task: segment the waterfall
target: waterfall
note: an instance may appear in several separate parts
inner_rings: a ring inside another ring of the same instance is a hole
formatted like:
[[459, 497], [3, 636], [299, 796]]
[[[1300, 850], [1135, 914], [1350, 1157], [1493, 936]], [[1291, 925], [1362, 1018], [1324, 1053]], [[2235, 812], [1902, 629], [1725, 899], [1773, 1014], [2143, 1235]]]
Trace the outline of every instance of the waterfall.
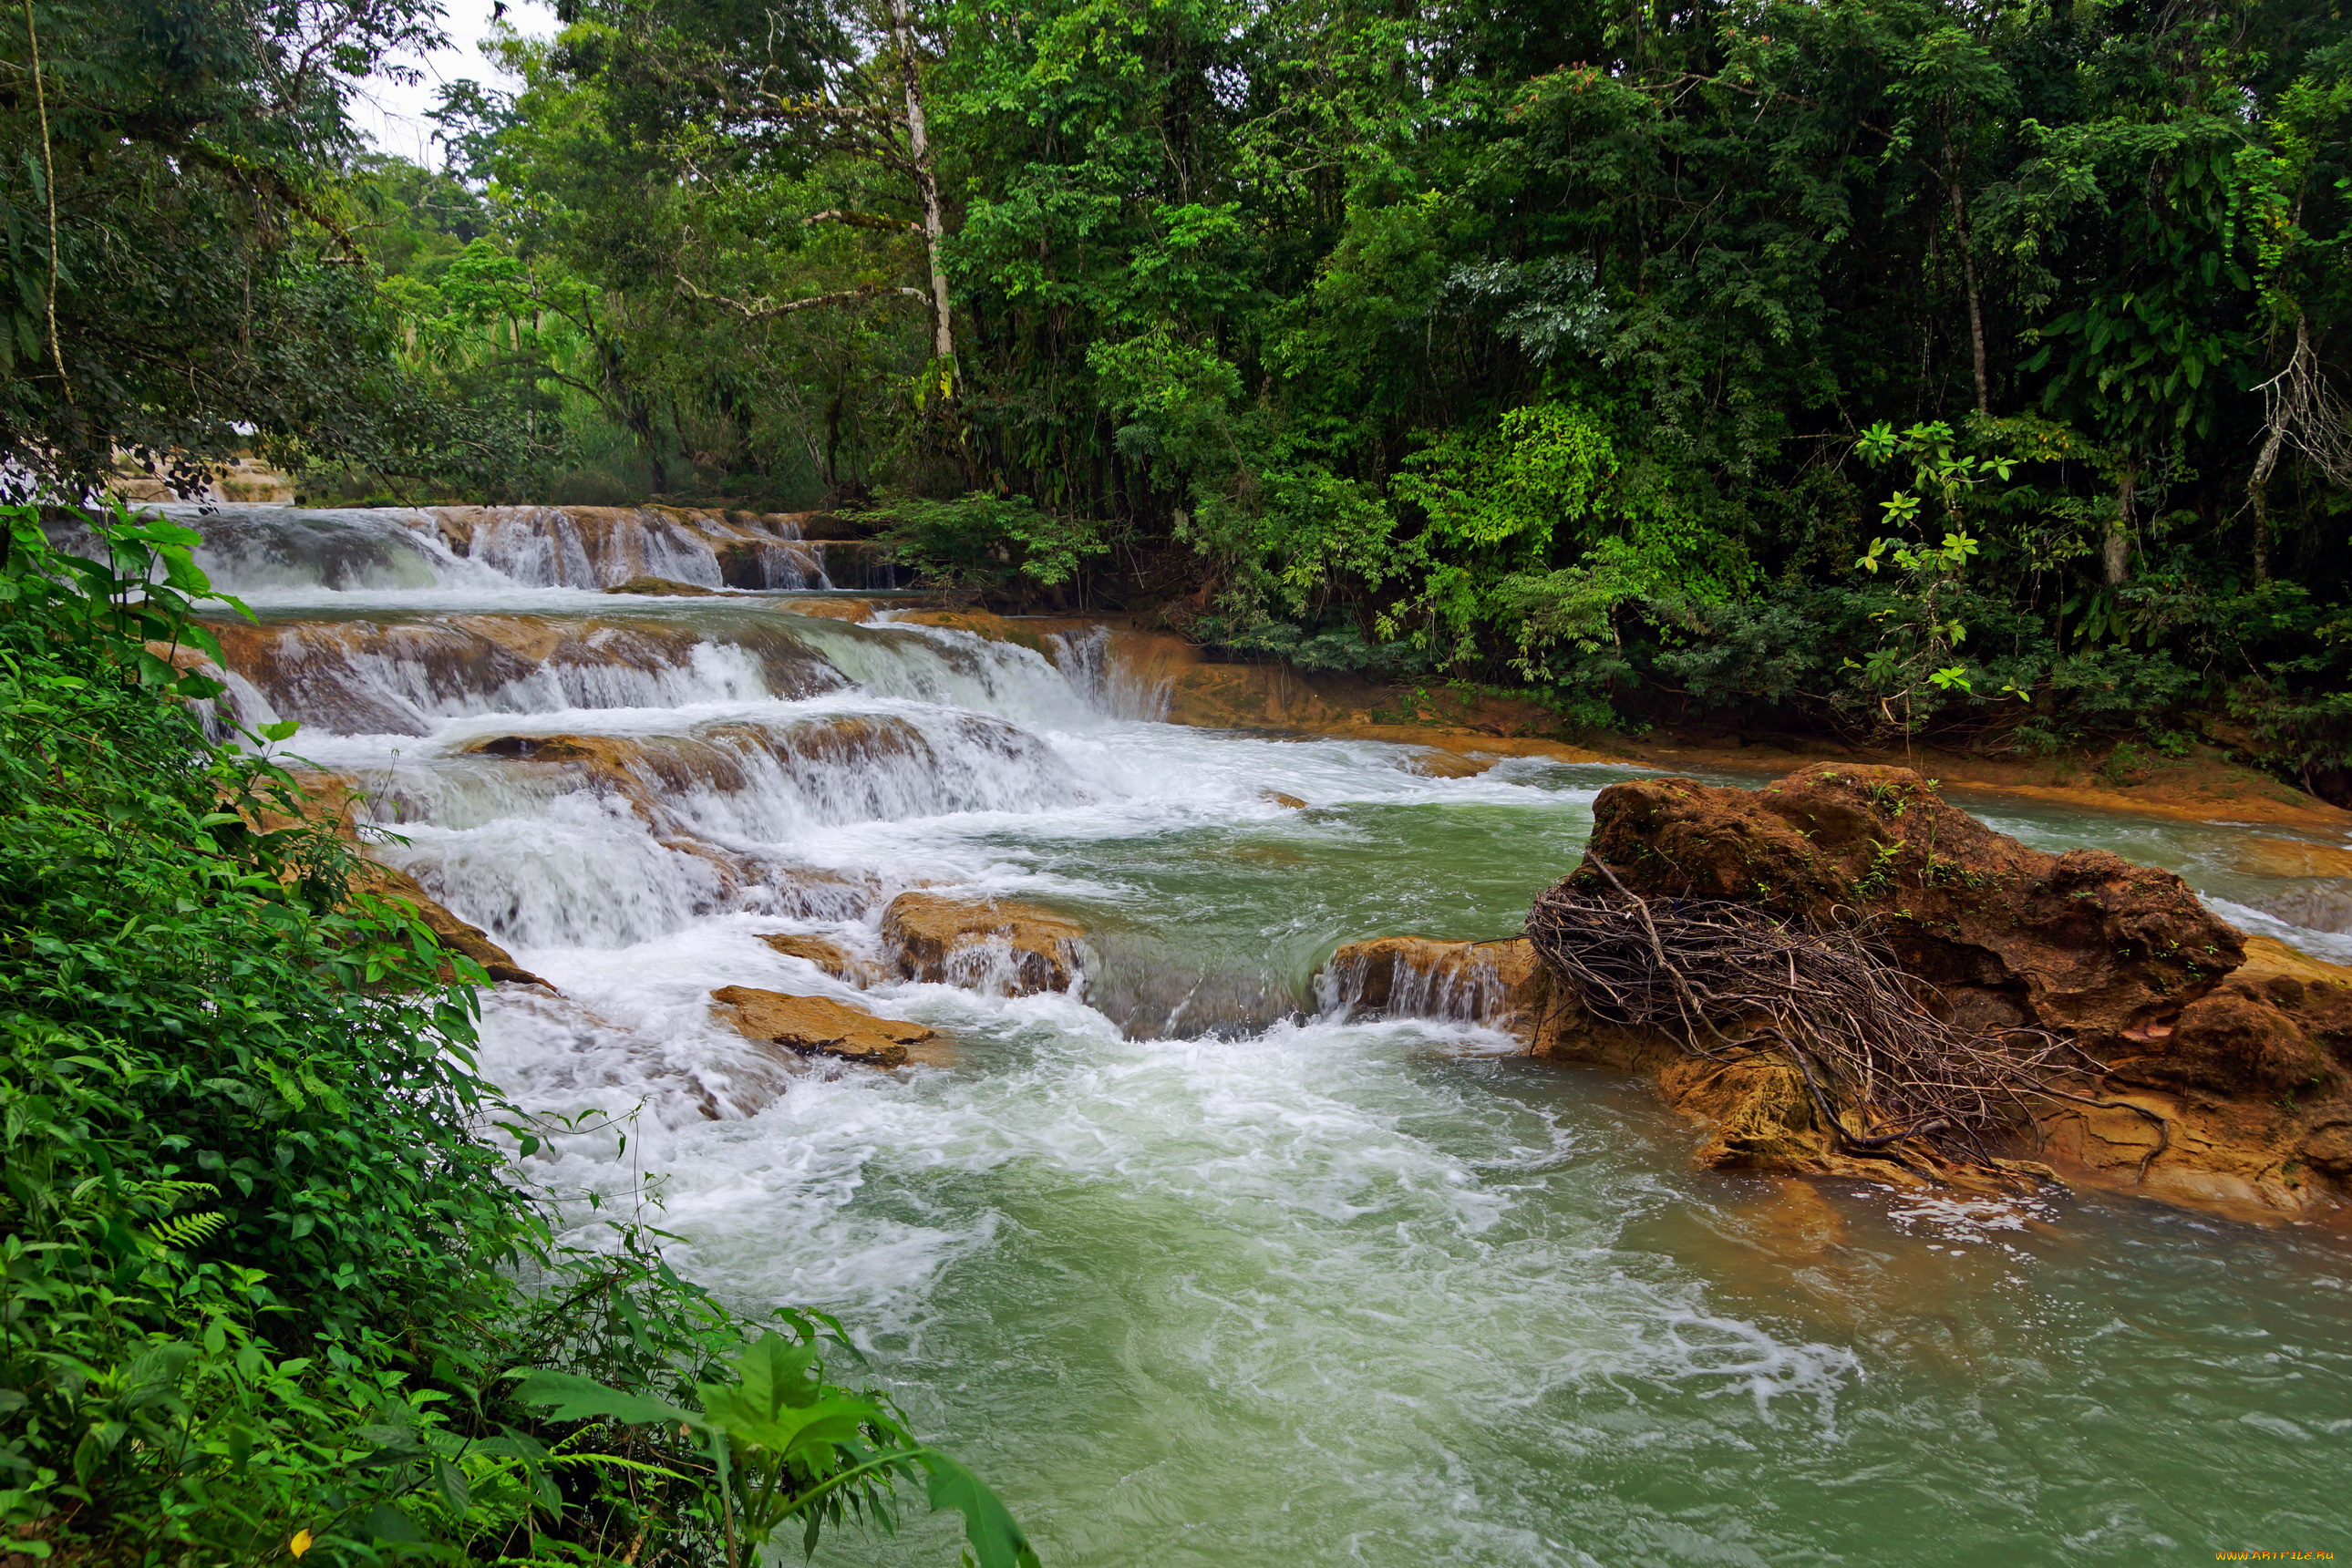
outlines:
[[1164, 672], [1155, 676], [1118, 658], [1115, 635], [1109, 626], [1097, 625], [1081, 630], [1052, 633], [1048, 640], [1055, 651], [1054, 662], [1068, 680], [1097, 710], [1110, 716], [1141, 721], [1165, 721], [1170, 711], [1172, 684]]
[[[245, 596], [307, 590], [378, 594], [435, 589], [493, 591], [520, 587], [602, 590], [646, 576], [712, 588], [781, 590], [831, 588], [824, 545], [803, 540], [795, 517], [677, 509], [535, 506], [333, 509], [183, 503], [154, 509], [205, 534], [196, 558], [219, 588]], [[875, 574], [868, 561], [859, 560], [860, 581]], [[835, 546], [856, 560], [859, 546]]]
[[1505, 1027], [1512, 1004], [1497, 950], [1507, 944], [1446, 942], [1400, 937], [1360, 943], [1341, 950], [1317, 978], [1318, 1003], [1325, 1016], [1338, 1019], [1374, 1016], [1421, 1018], [1483, 1027]]
[[821, 547], [803, 542], [798, 523], [787, 518], [764, 518], [747, 513], [690, 512], [652, 508], [493, 507], [437, 509], [434, 514], [438, 528], [461, 552], [518, 584], [531, 586], [607, 588], [644, 576], [717, 588], [789, 589], [830, 587]]
[[689, 625], [656, 615], [583, 616], [466, 616], [225, 624], [215, 627], [232, 668], [252, 695], [239, 688], [240, 716], [249, 724], [287, 717], [335, 733], [431, 734], [443, 719], [493, 713], [521, 714], [578, 709], [676, 708], [700, 703], [803, 698], [844, 687], [846, 679], [795, 632], [802, 616], [728, 615], [722, 612]]

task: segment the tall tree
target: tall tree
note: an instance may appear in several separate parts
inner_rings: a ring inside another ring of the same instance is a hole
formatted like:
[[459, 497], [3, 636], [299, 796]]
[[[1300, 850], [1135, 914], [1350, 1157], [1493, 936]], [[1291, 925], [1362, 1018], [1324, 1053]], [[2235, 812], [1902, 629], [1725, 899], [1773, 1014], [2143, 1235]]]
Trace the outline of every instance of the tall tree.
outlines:
[[9, 279], [0, 313], [0, 434], [20, 472], [86, 486], [110, 472], [118, 447], [196, 468], [258, 435], [314, 448], [377, 451], [434, 438], [434, 417], [393, 369], [341, 190], [344, 166], [359, 146], [347, 110], [357, 83], [387, 58], [437, 43], [433, 0], [194, 0], [168, 6], [105, 5], [90, 0], [26, 0], [13, 31], [0, 27], [0, 129], [13, 154], [0, 167], [0, 219]]

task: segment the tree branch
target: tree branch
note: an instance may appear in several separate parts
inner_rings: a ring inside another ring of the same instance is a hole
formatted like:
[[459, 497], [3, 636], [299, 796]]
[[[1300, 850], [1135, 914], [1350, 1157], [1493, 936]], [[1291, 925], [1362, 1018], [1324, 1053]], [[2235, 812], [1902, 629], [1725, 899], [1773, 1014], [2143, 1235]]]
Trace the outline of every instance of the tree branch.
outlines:
[[803, 226], [827, 222], [837, 222], [850, 226], [900, 233], [922, 233], [922, 226], [913, 221], [877, 215], [831, 209], [826, 209], [801, 219]]
[[736, 313], [746, 322], [758, 322], [814, 308], [847, 304], [896, 295], [908, 297], [929, 304], [930, 297], [927, 291], [908, 287], [868, 283], [837, 291], [782, 302], [761, 300], [746, 302], [730, 297], [708, 293], [679, 272], [673, 274], [680, 293], [698, 301], [718, 305]]

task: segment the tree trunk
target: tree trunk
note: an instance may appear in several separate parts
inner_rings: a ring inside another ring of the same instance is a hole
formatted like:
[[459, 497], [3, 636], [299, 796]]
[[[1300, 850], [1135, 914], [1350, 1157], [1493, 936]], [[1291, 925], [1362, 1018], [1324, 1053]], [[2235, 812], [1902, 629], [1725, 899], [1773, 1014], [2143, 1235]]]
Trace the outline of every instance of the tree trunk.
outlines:
[[[2267, 482], [2273, 471], [2295, 411], [2290, 394], [2279, 393], [2270, 398], [2264, 440], [2248, 483], [2249, 500], [2254, 520], [2253, 559], [2254, 580], [2259, 584], [2268, 582], [2273, 539], [2268, 509]], [[2298, 312], [2296, 346], [2284, 375], [2295, 369], [2296, 357], [2307, 352], [2307, 318]]]
[[2261, 584], [2271, 581], [2270, 560], [2273, 540], [2267, 500], [2267, 483], [2257, 479], [2250, 487], [2254, 525], [2252, 546], [2252, 567], [2254, 583]]
[[950, 395], [955, 387], [954, 345], [948, 287], [941, 258], [943, 219], [937, 181], [929, 146], [926, 121], [915, 56], [908, 0], [889, 0], [889, 11], [901, 68], [911, 160], [921, 203], [934, 320], [934, 354], [948, 374]]
[[2128, 570], [2129, 533], [2133, 519], [2137, 475], [2137, 463], [2127, 460], [2121, 469], [2118, 483], [2118, 514], [2104, 542], [2105, 582], [2110, 586], [2119, 586], [2127, 579]]
[[1977, 412], [1989, 416], [1990, 405], [1986, 340], [1979, 286], [1973, 262], [1971, 243], [1964, 200], [1954, 159], [1948, 143], [1946, 150], [1946, 181], [1955, 226], [1957, 245], [1969, 315]]

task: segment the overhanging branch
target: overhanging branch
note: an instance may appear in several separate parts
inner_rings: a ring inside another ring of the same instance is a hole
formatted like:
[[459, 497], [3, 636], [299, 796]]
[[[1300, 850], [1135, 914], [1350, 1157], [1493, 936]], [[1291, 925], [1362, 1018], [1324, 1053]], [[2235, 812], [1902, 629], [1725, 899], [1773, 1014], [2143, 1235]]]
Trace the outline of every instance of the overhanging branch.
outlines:
[[673, 274], [679, 291], [697, 301], [717, 305], [733, 312], [748, 323], [767, 321], [811, 309], [848, 304], [893, 296], [905, 296], [929, 304], [930, 296], [925, 291], [908, 287], [868, 283], [846, 289], [781, 302], [761, 299], [749, 301], [707, 292], [680, 272]]

